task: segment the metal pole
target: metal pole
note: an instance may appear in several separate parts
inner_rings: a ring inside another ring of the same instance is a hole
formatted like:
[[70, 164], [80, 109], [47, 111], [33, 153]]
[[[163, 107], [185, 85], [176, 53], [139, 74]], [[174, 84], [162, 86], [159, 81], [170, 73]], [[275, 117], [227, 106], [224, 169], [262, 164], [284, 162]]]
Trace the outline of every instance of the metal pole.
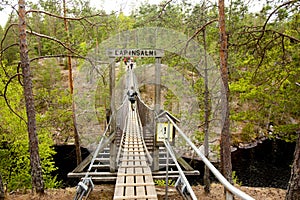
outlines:
[[156, 113], [159, 113], [160, 109], [161, 97], [161, 58], [157, 57], [156, 59], [155, 68], [155, 109]]
[[[166, 151], [167, 155], [166, 162], [166, 182], [165, 195], [165, 199], [168, 200], [168, 185], [169, 179], [168, 179], [169, 163], [169, 151]], [[170, 122], [168, 121], [167, 136], [167, 140], [169, 143], [170, 135]]]
[[[160, 97], [161, 87], [161, 59], [160, 57], [156, 57], [155, 70], [155, 107], [154, 109], [157, 114], [159, 113], [160, 109], [160, 103], [161, 95]], [[159, 148], [156, 144], [156, 141], [154, 141], [153, 158], [153, 171], [159, 171]], [[157, 138], [156, 136], [155, 134], [155, 138]], [[154, 133], [157, 134], [157, 133], [158, 132]], [[156, 128], [156, 125], [155, 126]]]

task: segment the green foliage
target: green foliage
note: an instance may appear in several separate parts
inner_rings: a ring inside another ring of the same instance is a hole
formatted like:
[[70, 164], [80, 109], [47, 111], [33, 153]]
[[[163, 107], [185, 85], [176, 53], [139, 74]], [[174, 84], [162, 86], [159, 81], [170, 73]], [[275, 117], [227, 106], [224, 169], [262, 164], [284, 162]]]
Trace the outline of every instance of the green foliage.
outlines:
[[[2, 95], [0, 101], [1, 110], [0, 117], [0, 168], [2, 176], [7, 185], [8, 191], [24, 188], [25, 189], [31, 187], [31, 181], [29, 153], [29, 146], [27, 127], [24, 121], [11, 112], [7, 106]], [[53, 143], [51, 137], [51, 133], [46, 127], [38, 127], [37, 131], [39, 139], [39, 149], [44, 179], [46, 187], [53, 187], [59, 184], [54, 177], [51, 176], [51, 172], [55, 170], [54, 164], [52, 156], [55, 152], [51, 147]], [[12, 109], [25, 119], [26, 119], [25, 111], [23, 103], [23, 89], [16, 79], [13, 79], [8, 86], [7, 89], [6, 97]], [[0, 90], [3, 91], [6, 82], [4, 78], [0, 83]], [[12, 72], [15, 66], [6, 66], [7, 72]], [[1, 77], [4, 77], [3, 71], [1, 70]], [[41, 115], [37, 114], [37, 118], [41, 118]]]
[[298, 124], [288, 124], [286, 125], [279, 125], [274, 127], [274, 130], [272, 135], [270, 136], [273, 138], [278, 138], [278, 137], [288, 142], [293, 142], [297, 140], [298, 136], [298, 130], [300, 130], [300, 125]]
[[248, 123], [250, 124], [246, 124], [243, 128], [241, 134], [242, 141], [246, 142], [250, 142], [257, 137], [256, 131], [254, 125], [255, 124]]
[[239, 181], [239, 180], [236, 174], [236, 171], [232, 171], [232, 179], [233, 183], [238, 185], [241, 186], [242, 185], [242, 181]]
[[[34, 88], [36, 111], [41, 114], [37, 121], [37, 126], [43, 127], [51, 132], [52, 134], [50, 137], [54, 140], [62, 141], [69, 137], [72, 133], [73, 128], [72, 119], [71, 121], [72, 115], [71, 99], [70, 92], [65, 88], [68, 87], [67, 77], [67, 73], [63, 74], [65, 71], [59, 66], [59, 62], [54, 59], [45, 59], [47, 60], [42, 60], [38, 63], [32, 63], [33, 74], [34, 80]], [[63, 80], [66, 80], [66, 83], [64, 84]]]
[[164, 110], [167, 110], [171, 112], [174, 111], [176, 113], [178, 113], [176, 109], [177, 108], [178, 110], [179, 102], [178, 97], [177, 97], [173, 94], [171, 90], [167, 90], [164, 94], [165, 94], [164, 97], [165, 101], [163, 102], [164, 108]]
[[[300, 70], [299, 61], [299, 42], [295, 42], [290, 37], [294, 37], [299, 39], [297, 29], [294, 25], [298, 14], [293, 10], [297, 5], [293, 3], [288, 7], [279, 10], [264, 28], [271, 31], [260, 32], [260, 27], [265, 23], [266, 17], [279, 3], [276, 1], [271, 4], [267, 4], [260, 13], [254, 16], [248, 13], [242, 18], [232, 18], [229, 28], [230, 35], [229, 64], [231, 66], [230, 75], [231, 80], [230, 89], [232, 96], [232, 108], [231, 119], [242, 123], [235, 123], [241, 125], [244, 133], [251, 131], [257, 132], [259, 128], [265, 133], [267, 132], [266, 128], [269, 122], [273, 122], [276, 127], [287, 126], [294, 123], [299, 124], [299, 96], [300, 89], [295, 83], [299, 81]], [[287, 129], [280, 133], [285, 135], [293, 141], [295, 137], [290, 137]], [[286, 14], [290, 8], [290, 15]], [[281, 34], [284, 34], [289, 37], [285, 37]], [[256, 130], [251, 130], [254, 126]], [[251, 138], [244, 137], [246, 140]], [[250, 136], [245, 133], [244, 136]]]
[[[164, 179], [156, 179], [158, 180], [154, 180], [155, 185], [160, 186], [166, 186], [166, 180]], [[175, 181], [171, 179], [169, 179], [168, 182], [168, 186], [174, 186], [175, 185]]]
[[182, 31], [185, 27], [183, 23], [184, 15], [184, 11], [183, 13], [184, 6], [179, 4], [175, 4], [171, 3], [169, 3], [164, 7], [157, 5], [151, 5], [147, 3], [141, 6], [138, 10], [134, 17], [135, 17], [135, 26], [133, 27], [153, 27], [157, 26], [160, 27], [164, 27], [176, 30], [180, 30]]
[[106, 123], [106, 113], [108, 108], [110, 108], [109, 90], [109, 86], [104, 84], [102, 81], [99, 81], [97, 88], [96, 94], [95, 97], [95, 107], [97, 110], [97, 114], [98, 120], [100, 123], [102, 122]]
[[[10, 63], [14, 62], [18, 57], [18, 53], [17, 53], [19, 49], [18, 44], [16, 41], [17, 31], [18, 33], [18, 28], [17, 26], [13, 26], [8, 30], [7, 30], [6, 39], [1, 42], [1, 47], [2, 47], [1, 51], [4, 49], [5, 49], [5, 53], [3, 53], [1, 52], [1, 56], [2, 62], [4, 61]], [[0, 33], [1, 40], [4, 36], [4, 33], [3, 33], [1, 35]], [[15, 21], [13, 20], [14, 23], [16, 23], [17, 19], [16, 17]], [[4, 29], [4, 30], [5, 31], [6, 29]], [[4, 27], [6, 28], [8, 27]]]
[[196, 130], [194, 134], [195, 136], [195, 140], [198, 141], [204, 141], [204, 136], [205, 136], [204, 132], [200, 132], [199, 130]]

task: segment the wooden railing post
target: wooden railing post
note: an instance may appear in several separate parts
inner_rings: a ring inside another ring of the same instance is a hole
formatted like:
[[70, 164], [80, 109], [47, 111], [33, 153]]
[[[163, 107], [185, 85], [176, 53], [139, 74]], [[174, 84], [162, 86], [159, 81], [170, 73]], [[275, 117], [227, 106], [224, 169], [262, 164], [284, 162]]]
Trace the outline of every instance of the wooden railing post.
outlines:
[[233, 196], [231, 192], [230, 194], [230, 191], [226, 190], [226, 200], [233, 200]]
[[[110, 107], [112, 115], [111, 116], [111, 127], [110, 134], [115, 133], [116, 129], [116, 118], [115, 99], [115, 59], [114, 57], [110, 57], [110, 69], [109, 73], [110, 81], [110, 96], [111, 98]], [[115, 172], [116, 170], [116, 156], [117, 152], [116, 147], [116, 143], [115, 136], [114, 138], [110, 144], [110, 172]]]

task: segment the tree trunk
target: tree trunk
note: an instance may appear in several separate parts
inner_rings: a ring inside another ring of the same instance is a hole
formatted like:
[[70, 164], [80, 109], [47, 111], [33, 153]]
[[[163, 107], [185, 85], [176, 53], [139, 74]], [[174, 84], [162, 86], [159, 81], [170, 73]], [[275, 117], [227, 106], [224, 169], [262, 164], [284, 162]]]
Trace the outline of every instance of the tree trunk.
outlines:
[[[204, 53], [205, 59], [204, 57], [205, 63], [205, 76], [204, 74], [205, 82], [205, 93], [204, 91], [205, 98], [204, 102], [205, 106], [205, 114], [204, 119], [205, 117], [204, 128], [204, 132], [205, 136], [204, 141], [204, 153], [206, 158], [209, 159], [209, 130], [209, 123], [210, 109], [209, 98], [208, 79], [208, 70], [207, 59], [206, 40], [206, 31], [204, 28], [203, 33]], [[208, 167], [205, 164], [204, 169], [204, 189], [207, 194], [210, 192], [210, 181], [209, 176], [210, 172]]]
[[0, 200], [4, 200], [5, 196], [4, 185], [3, 186], [2, 176], [0, 172]]
[[229, 109], [229, 90], [228, 79], [227, 54], [228, 54], [227, 49], [227, 38], [225, 26], [225, 15], [224, 0], [219, 0], [218, 6], [219, 12], [219, 23], [220, 45], [220, 64], [221, 76], [224, 88], [223, 91], [224, 92], [223, 97], [224, 97], [223, 102], [223, 113], [224, 113], [223, 117], [224, 123], [222, 129], [220, 146], [221, 150], [220, 154], [221, 158], [221, 171], [225, 178], [230, 182], [232, 182], [232, 176], [231, 153], [230, 132]]
[[[72, 116], [74, 132], [74, 138], [75, 142], [76, 154], [77, 165], [79, 165], [82, 161], [81, 151], [80, 147], [79, 136], [77, 128], [77, 125], [75, 111], [75, 103], [73, 99], [73, 81], [72, 66], [72, 62], [70, 54], [69, 56], [69, 52], [68, 50], [67, 63], [68, 68], [69, 76], [68, 74], [69, 80], [69, 84], [70, 92], [72, 100]], [[70, 47], [69, 42], [69, 35], [68, 22], [66, 18], [67, 17], [66, 2], [67, 1], [63, 0], [64, 19], [65, 30], [67, 35], [66, 44], [68, 47], [68, 48]]]
[[298, 133], [298, 139], [297, 141], [294, 155], [294, 159], [291, 171], [291, 176], [290, 178], [286, 196], [285, 200], [295, 200], [300, 199], [300, 133]]
[[38, 139], [36, 131], [35, 106], [34, 106], [33, 89], [30, 68], [30, 64], [28, 54], [27, 42], [26, 33], [26, 22], [25, 13], [26, 15], [25, 6], [25, 0], [19, 0], [19, 26], [20, 48], [20, 54], [21, 64], [23, 79], [23, 85], [25, 101], [27, 117], [27, 124], [29, 139], [29, 145], [30, 159], [32, 182], [32, 186], [33, 190], [39, 194], [44, 193], [44, 183], [42, 175], [42, 170], [40, 162], [39, 149], [38, 144]]

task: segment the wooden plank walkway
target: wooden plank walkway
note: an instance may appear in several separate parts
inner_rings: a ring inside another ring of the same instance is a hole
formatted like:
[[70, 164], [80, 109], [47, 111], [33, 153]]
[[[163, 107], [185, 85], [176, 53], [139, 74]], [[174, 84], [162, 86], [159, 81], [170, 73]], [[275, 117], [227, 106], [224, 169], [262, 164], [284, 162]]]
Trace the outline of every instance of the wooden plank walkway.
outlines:
[[140, 130], [138, 125], [138, 121], [136, 112], [130, 109], [128, 119], [126, 132], [124, 138], [120, 147], [122, 150], [121, 162], [118, 170], [116, 183], [115, 187], [114, 200], [131, 199], [157, 200], [157, 195], [150, 167], [148, 165], [141, 135]]

